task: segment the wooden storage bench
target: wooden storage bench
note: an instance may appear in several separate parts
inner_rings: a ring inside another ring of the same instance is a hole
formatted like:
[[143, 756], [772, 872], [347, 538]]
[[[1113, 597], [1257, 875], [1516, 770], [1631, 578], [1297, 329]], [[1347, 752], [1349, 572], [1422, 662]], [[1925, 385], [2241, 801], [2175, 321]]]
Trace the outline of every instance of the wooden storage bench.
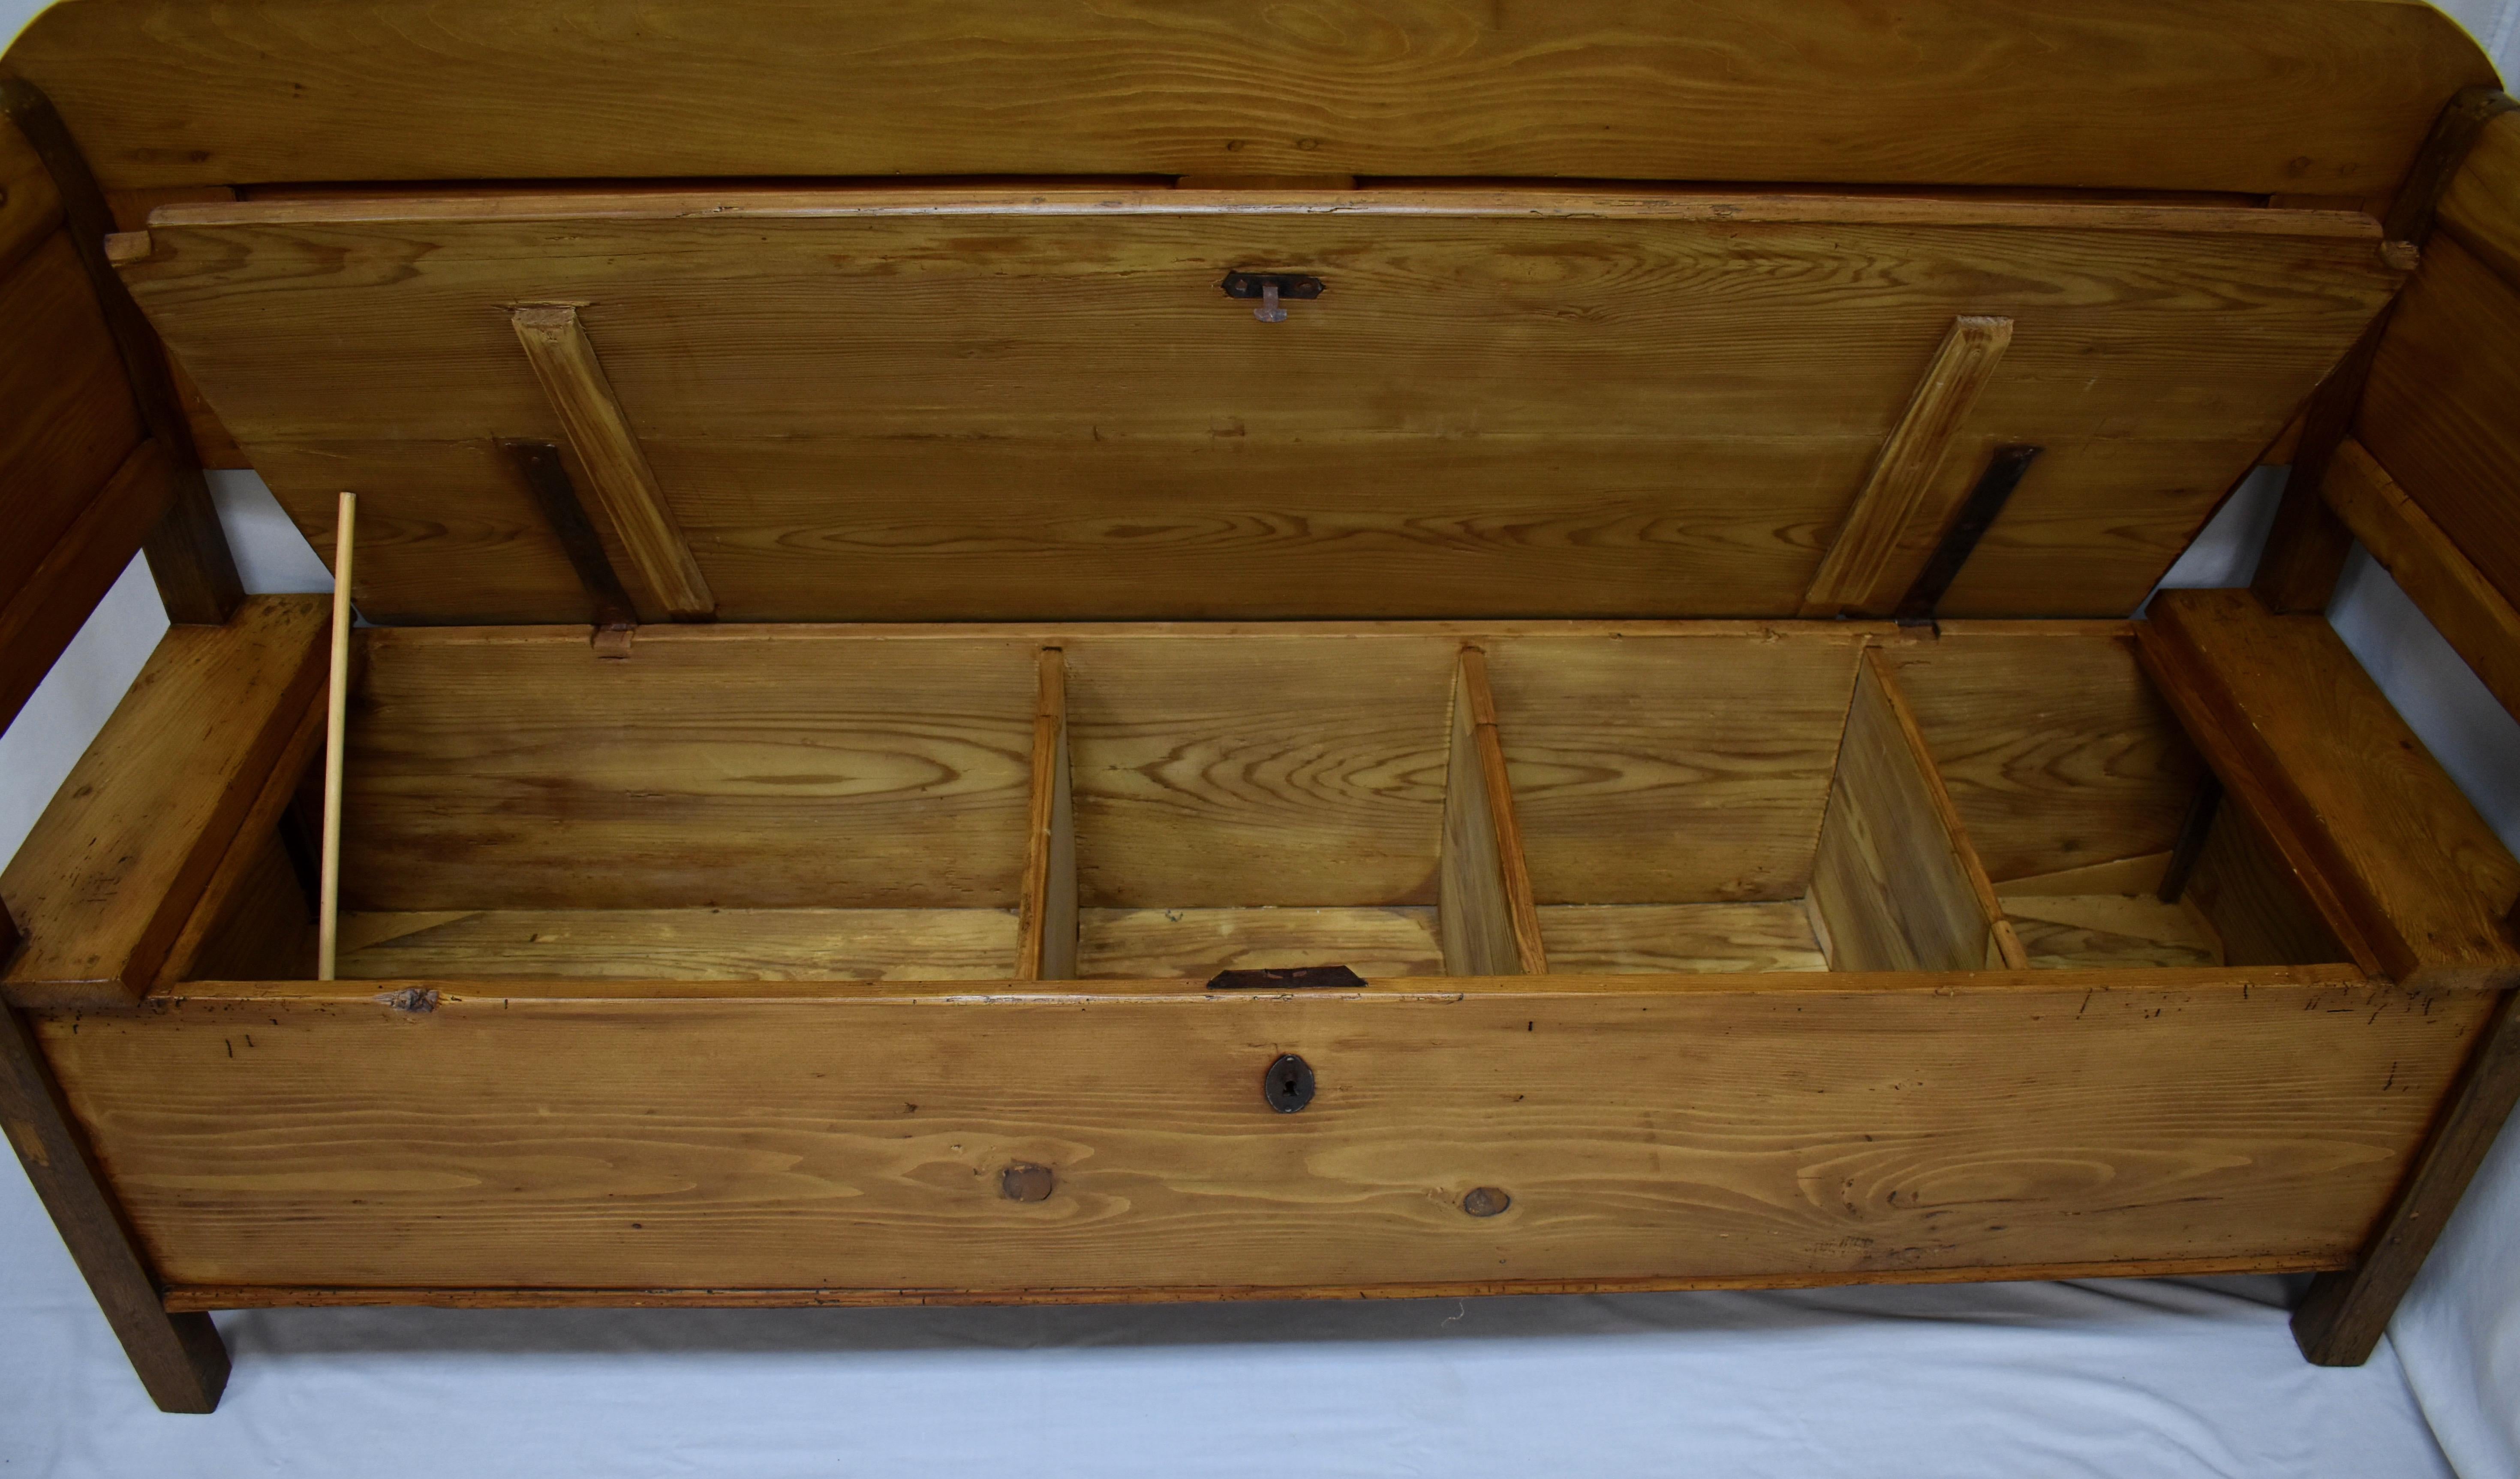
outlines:
[[[2520, 1090], [2520, 870], [2319, 614], [2350, 544], [2370, 548], [2506, 703], [2519, 703], [2520, 123], [2456, 27], [2419, 5], [2096, 0], [2035, 17], [1947, 0], [1901, 19], [1719, 3], [1502, 19], [1433, 0], [1125, 17], [1050, 0], [943, 24], [929, 6], [583, 8], [526, 30], [492, 0], [450, 0], [421, 36], [371, 5], [69, 0], [12, 48], [0, 289], [52, 368], [11, 367], [7, 463], [34, 531], [1, 619], [12, 713], [132, 551], [146, 547], [177, 624], [10, 866], [0, 1118], [160, 1405], [206, 1411], [226, 1370], [206, 1311], [281, 1304], [850, 1304], [1443, 1294], [2277, 1271], [2318, 1273], [2295, 1324], [2313, 1360], [2362, 1360]], [[335, 917], [322, 904], [331, 601], [241, 593], [202, 467], [253, 467], [319, 549], [356, 492]], [[2254, 589], [2148, 593], [2235, 484], [2263, 464], [2295, 470]]]

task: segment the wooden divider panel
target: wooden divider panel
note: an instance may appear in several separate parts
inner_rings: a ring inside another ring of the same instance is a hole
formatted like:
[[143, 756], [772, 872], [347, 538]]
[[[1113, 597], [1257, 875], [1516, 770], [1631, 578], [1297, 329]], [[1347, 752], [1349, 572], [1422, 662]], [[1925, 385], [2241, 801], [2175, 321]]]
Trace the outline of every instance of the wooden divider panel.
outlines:
[[[2121, 614], [2131, 609], [2394, 287], [2367, 216], [2244, 208], [1881, 198], [1418, 189], [1328, 195], [1047, 188], [278, 201], [164, 207], [125, 276], [287, 508], [319, 535], [338, 487], [355, 484], [378, 538], [363, 548], [362, 609], [383, 622], [577, 620], [585, 598], [494, 439], [562, 434], [501, 317], [513, 303], [574, 302], [668, 509], [727, 620], [1791, 614], [1955, 317], [2009, 317], [2014, 338], [1919, 507], [1953, 508], [1994, 445], [2027, 441], [2048, 449], [1941, 605], [1945, 614]], [[1219, 285], [1237, 267], [1315, 274], [1328, 290], [1267, 325]]]
[[1078, 890], [1070, 753], [1067, 735], [1063, 652], [1047, 647], [1038, 654], [1038, 684], [1033, 723], [1024, 871], [1019, 907], [1019, 933], [1014, 973], [1019, 979], [1065, 979], [1076, 975], [1078, 939]]
[[1549, 968], [1483, 649], [1467, 646], [1460, 652], [1452, 705], [1440, 879], [1439, 923], [1447, 974], [1495, 975], [1544, 972]]
[[1833, 970], [1962, 971], [1997, 965], [2017, 967], [2027, 963], [1888, 664], [1877, 651], [1867, 651], [1858, 671], [1811, 874], [1808, 906]]
[[[1943, 1269], [2187, 1260], [2223, 1270], [2321, 1268], [2348, 1262], [2418, 1148], [2441, 1096], [2495, 1003], [2489, 994], [2411, 994], [2328, 971], [1995, 973], [1987, 990], [1879, 977], [1702, 977], [1691, 989], [1620, 989], [1619, 978], [1538, 977], [1361, 993], [1048, 992], [1040, 1000], [881, 988], [787, 1000], [538, 1000], [510, 984], [393, 1008], [366, 982], [322, 999], [199, 990], [151, 1016], [41, 1020], [42, 1043], [159, 1270], [174, 1282], [262, 1286], [964, 1291], [1318, 1289], [1550, 1279], [1902, 1277]], [[1289, 1051], [1316, 1068], [1319, 1095], [1302, 1114], [1274, 1113], [1258, 1093], [1262, 1068]], [[1046, 1168], [1056, 1187], [1037, 1202], [1005, 1196], [1001, 1175], [1016, 1163]], [[1464, 1215], [1473, 1188], [1509, 1195], [1501, 1216]]]

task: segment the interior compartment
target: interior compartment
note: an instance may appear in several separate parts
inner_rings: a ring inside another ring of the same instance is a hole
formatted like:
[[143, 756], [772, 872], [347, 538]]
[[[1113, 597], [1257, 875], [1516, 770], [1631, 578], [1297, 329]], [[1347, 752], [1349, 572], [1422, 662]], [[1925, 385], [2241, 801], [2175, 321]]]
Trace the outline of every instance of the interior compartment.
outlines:
[[1820, 633], [1783, 641], [1722, 632], [1710, 623], [1707, 636], [1518, 637], [1490, 644], [1489, 662], [1505, 751], [1550, 968], [1556, 971], [1822, 970], [1828, 964], [1805, 904], [1863, 646], [1862, 636]]
[[[626, 662], [593, 657], [584, 631], [368, 632], [353, 700], [345, 777], [339, 974], [345, 978], [423, 979], [464, 975], [760, 979], [1005, 978], [1012, 974], [1031, 764], [1033, 646], [1017, 642], [833, 643], [765, 631], [642, 642]], [[303, 901], [309, 874], [288, 875], [269, 842], [247, 889], [266, 913], [283, 880]], [[312, 933], [284, 948], [311, 975]], [[211, 954], [195, 972], [234, 958]]]
[[2031, 966], [2248, 965], [2342, 962], [2349, 957], [2277, 854], [2211, 775], [2143, 672], [2131, 638], [2112, 631], [2032, 633], [1991, 625], [1988, 631], [1955, 627], [1937, 640], [1887, 647], [1883, 653]]
[[1108, 637], [1070, 643], [1065, 653], [1078, 917], [1075, 975], [1087, 978], [1207, 976], [1216, 971], [1344, 964], [1367, 977], [1444, 973], [1438, 914], [1447, 784], [1447, 721], [1458, 643], [1434, 637], [1243, 634], [1231, 637]]
[[[1345, 965], [1369, 979], [1451, 974], [1732, 972], [2308, 964], [2345, 956], [2281, 861], [2215, 784], [2142, 674], [2121, 625], [1914, 633], [1862, 622], [1781, 628], [1712, 622], [1625, 628], [1567, 624], [1485, 634], [1408, 626], [1034, 630], [981, 635], [726, 627], [650, 631], [622, 661], [597, 656], [583, 629], [370, 631], [350, 715], [338, 974], [381, 980], [562, 977], [776, 980], [1204, 979], [1221, 970]], [[197, 912], [169, 979], [297, 978], [314, 973], [314, 733], [307, 731]]]

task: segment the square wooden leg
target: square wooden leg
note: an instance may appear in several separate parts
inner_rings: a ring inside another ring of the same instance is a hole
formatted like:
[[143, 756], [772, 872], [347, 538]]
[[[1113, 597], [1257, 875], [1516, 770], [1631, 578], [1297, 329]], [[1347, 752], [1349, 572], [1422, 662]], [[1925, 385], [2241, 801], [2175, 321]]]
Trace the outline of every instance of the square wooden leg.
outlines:
[[[151, 1397], [163, 1412], [207, 1413], [215, 1409], [230, 1371], [229, 1356], [207, 1314], [168, 1314], [162, 1307], [159, 1289], [71, 1119], [23, 1017], [14, 1009], [0, 1008], [0, 1123]], [[0, 923], [0, 960], [15, 933]]]

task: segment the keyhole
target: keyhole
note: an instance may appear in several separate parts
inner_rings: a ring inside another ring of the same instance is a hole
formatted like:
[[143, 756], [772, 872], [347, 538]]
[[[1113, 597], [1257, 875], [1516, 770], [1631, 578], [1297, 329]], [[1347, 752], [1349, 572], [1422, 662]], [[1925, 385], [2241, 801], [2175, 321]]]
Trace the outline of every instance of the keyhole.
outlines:
[[1303, 1057], [1293, 1054], [1283, 1054], [1274, 1060], [1263, 1075], [1263, 1099], [1278, 1113], [1293, 1113], [1301, 1111], [1312, 1099], [1316, 1091], [1315, 1073]]

